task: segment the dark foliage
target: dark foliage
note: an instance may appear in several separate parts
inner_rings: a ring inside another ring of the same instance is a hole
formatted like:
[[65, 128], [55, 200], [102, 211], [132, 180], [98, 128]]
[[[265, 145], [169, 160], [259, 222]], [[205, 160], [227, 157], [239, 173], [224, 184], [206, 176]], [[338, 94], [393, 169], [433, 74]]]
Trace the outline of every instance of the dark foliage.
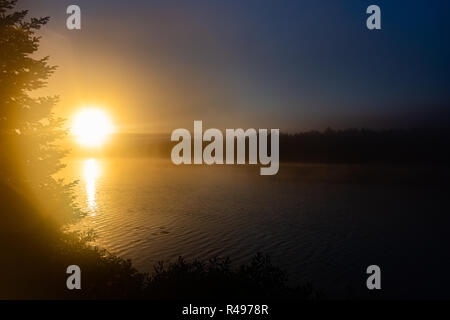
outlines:
[[260, 298], [277, 299], [296, 298], [305, 299], [314, 298], [317, 294], [310, 285], [292, 288], [288, 286], [286, 273], [272, 265], [269, 256], [257, 253], [248, 264], [241, 265], [236, 268], [232, 268], [230, 258], [215, 258], [206, 262], [198, 260], [187, 262], [181, 257], [175, 262], [167, 264], [160, 262], [155, 267], [155, 273], [150, 279], [149, 285], [146, 289], [146, 296], [153, 298], [171, 298], [212, 299], [231, 298], [236, 299], [249, 298], [262, 299]]

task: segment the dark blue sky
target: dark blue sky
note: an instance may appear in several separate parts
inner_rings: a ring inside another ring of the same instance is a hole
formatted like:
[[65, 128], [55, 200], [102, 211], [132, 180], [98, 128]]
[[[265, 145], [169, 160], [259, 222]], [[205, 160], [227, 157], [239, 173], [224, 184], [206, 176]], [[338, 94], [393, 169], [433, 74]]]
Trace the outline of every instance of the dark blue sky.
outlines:
[[[192, 126], [193, 119], [206, 120], [209, 127], [279, 127], [283, 130], [321, 129], [325, 127], [396, 127], [446, 124], [450, 107], [450, 1], [366, 1], [306, 0], [302, 1], [226, 0], [157, 1], [145, 0], [114, 1], [98, 0], [57, 1], [43, 0], [38, 2], [22, 0], [22, 7], [31, 8], [34, 14], [52, 16], [52, 21], [48, 28], [55, 39], [64, 39], [58, 46], [70, 46], [70, 59], [50, 41], [44, 47], [45, 53], [54, 57], [66, 79], [70, 64], [78, 67], [74, 82], [79, 82], [85, 71], [86, 78], [95, 79], [99, 96], [106, 97], [106, 91], [117, 91], [121, 84], [112, 80], [115, 76], [125, 81], [116, 111], [128, 122], [123, 126], [142, 131], [167, 131], [180, 126]], [[75, 3], [82, 8], [82, 31], [68, 31], [65, 27], [65, 7]], [[382, 15], [382, 30], [371, 31], [366, 28], [366, 7], [372, 4], [380, 5]], [[93, 84], [83, 90], [83, 83], [77, 83], [77, 91], [83, 100], [95, 99]], [[54, 86], [62, 96], [62, 102], [69, 104], [74, 101], [70, 88]]]

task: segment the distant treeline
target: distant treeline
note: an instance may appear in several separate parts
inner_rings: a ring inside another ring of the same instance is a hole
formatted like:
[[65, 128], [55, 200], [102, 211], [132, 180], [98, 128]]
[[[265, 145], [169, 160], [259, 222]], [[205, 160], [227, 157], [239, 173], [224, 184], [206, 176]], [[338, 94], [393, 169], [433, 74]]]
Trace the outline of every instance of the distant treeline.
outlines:
[[316, 162], [327, 163], [449, 163], [450, 130], [435, 130], [425, 129], [403, 130], [388, 130], [378, 131], [363, 129], [357, 129], [337, 130], [327, 129], [323, 132], [313, 131], [280, 136], [280, 157], [282, 161]]
[[[310, 131], [293, 134], [280, 134], [280, 160], [286, 162], [331, 163], [450, 163], [450, 159], [448, 149], [450, 145], [450, 129], [371, 130], [365, 129], [357, 129], [335, 130], [329, 128], [323, 131]], [[146, 156], [169, 158], [173, 147], [177, 142], [170, 142], [170, 134], [151, 135], [147, 134], [122, 134], [113, 138], [111, 144], [102, 151], [104, 155], [125, 157]]]

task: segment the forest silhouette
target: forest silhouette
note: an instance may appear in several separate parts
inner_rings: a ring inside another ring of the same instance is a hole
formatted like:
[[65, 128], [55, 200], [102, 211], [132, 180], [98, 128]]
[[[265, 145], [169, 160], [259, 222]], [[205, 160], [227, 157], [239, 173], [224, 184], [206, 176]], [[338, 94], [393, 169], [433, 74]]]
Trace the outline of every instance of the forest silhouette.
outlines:
[[[384, 130], [356, 129], [337, 130], [330, 128], [320, 131], [316, 130], [293, 133], [285, 133], [281, 132], [279, 140], [280, 148], [280, 162], [286, 162], [346, 164], [449, 164], [450, 155], [446, 148], [450, 142], [450, 132], [447, 128], [419, 127], [408, 129], [388, 129]], [[140, 156], [145, 157], [152, 156], [156, 157], [169, 158], [173, 147], [178, 142], [171, 142], [169, 133], [167, 134], [119, 134], [114, 137], [114, 142], [102, 149], [102, 156], [133, 157]], [[248, 159], [248, 137], [246, 143], [246, 155]], [[209, 142], [203, 142], [204, 148]]]

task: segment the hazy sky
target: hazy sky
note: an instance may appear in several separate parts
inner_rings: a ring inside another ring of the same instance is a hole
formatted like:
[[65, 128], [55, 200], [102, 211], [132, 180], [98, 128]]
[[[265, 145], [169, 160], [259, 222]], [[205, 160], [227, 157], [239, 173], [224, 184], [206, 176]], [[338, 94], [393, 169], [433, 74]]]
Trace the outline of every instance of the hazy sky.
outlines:
[[[307, 0], [303, 1], [225, 0], [160, 1], [142, 0], [108, 0], [33, 1], [21, 0], [21, 6], [30, 9], [32, 15], [51, 16], [51, 22], [43, 32], [41, 55], [50, 55], [52, 63], [60, 67], [43, 93], [59, 94], [62, 98], [57, 112], [68, 118], [81, 104], [100, 104], [110, 109], [121, 130], [132, 132], [168, 132], [179, 127], [191, 128], [194, 120], [203, 120], [205, 127], [232, 128], [238, 127], [279, 128], [284, 131], [320, 129], [330, 126], [339, 128], [354, 127], [384, 127], [407, 126], [445, 122], [448, 118], [450, 106], [450, 1], [365, 1]], [[66, 9], [69, 4], [78, 4], [82, 11], [82, 31], [72, 31], [65, 29]], [[380, 5], [382, 14], [382, 30], [370, 31], [366, 28], [366, 7], [371, 4]]]

